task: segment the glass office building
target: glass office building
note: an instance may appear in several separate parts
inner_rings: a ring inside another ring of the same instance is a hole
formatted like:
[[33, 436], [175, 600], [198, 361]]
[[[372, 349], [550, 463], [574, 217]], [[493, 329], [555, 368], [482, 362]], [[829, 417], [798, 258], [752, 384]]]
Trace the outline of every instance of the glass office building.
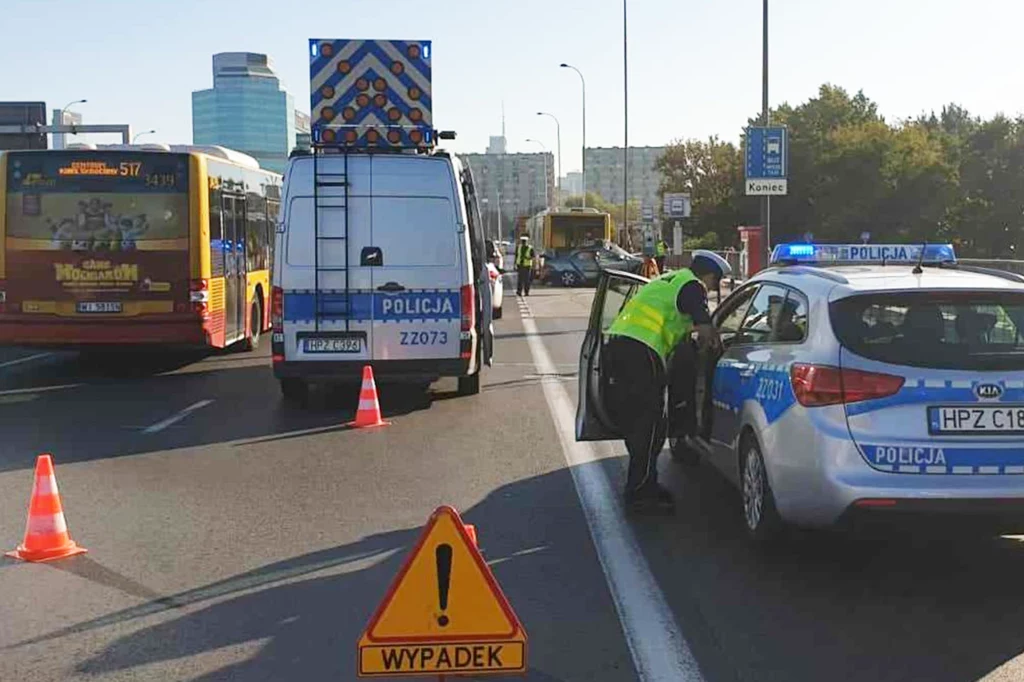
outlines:
[[263, 168], [277, 172], [283, 172], [289, 153], [296, 142], [294, 98], [281, 88], [279, 80], [267, 55], [255, 53], [233, 52], [213, 55], [213, 88], [192, 92], [193, 144], [219, 145], [254, 156]]

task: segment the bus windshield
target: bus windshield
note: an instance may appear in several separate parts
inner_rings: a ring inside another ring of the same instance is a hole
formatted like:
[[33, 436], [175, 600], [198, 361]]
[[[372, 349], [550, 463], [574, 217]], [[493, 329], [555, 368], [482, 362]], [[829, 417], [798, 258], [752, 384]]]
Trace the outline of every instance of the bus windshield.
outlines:
[[7, 179], [7, 235], [23, 248], [44, 250], [109, 251], [132, 250], [145, 241], [150, 249], [188, 249], [188, 164], [186, 155], [142, 152], [55, 151], [44, 153], [11, 153], [8, 158]]

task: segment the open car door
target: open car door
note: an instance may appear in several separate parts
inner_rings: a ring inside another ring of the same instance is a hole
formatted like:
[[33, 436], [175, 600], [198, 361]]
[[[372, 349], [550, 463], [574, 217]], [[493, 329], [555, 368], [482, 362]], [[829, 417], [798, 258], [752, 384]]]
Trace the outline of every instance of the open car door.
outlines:
[[613, 270], [603, 270], [599, 276], [585, 337], [580, 352], [578, 379], [579, 393], [576, 420], [576, 441], [614, 440], [622, 437], [613, 421], [604, 407], [603, 392], [606, 382], [601, 372], [601, 354], [607, 339], [607, 331], [626, 303], [647, 280], [637, 275]]

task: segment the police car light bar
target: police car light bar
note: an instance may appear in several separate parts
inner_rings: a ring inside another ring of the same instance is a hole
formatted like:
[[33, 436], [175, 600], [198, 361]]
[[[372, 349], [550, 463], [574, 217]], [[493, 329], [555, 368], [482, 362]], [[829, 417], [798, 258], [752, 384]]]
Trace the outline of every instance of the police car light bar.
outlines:
[[[883, 244], [824, 244], [790, 243], [777, 245], [772, 252], [770, 264], [857, 264], [861, 263], [882, 264], [916, 264], [920, 262], [927, 264], [948, 263], [956, 262], [955, 250], [951, 244], [905, 244], [901, 245]], [[922, 247], [925, 251], [922, 259]]]

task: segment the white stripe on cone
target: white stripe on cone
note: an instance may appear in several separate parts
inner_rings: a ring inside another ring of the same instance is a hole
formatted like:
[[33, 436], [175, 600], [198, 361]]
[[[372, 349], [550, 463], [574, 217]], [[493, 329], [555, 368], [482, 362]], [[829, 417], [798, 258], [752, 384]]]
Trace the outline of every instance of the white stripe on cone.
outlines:
[[62, 512], [57, 514], [33, 516], [30, 521], [28, 534], [32, 535], [45, 534], [67, 533], [66, 521]]
[[36, 480], [36, 495], [58, 495], [58, 490], [56, 480], [53, 475], [48, 475], [46, 476], [39, 476]]
[[377, 409], [377, 402], [373, 400], [360, 400], [358, 410], [360, 411], [369, 410], [373, 410]]

